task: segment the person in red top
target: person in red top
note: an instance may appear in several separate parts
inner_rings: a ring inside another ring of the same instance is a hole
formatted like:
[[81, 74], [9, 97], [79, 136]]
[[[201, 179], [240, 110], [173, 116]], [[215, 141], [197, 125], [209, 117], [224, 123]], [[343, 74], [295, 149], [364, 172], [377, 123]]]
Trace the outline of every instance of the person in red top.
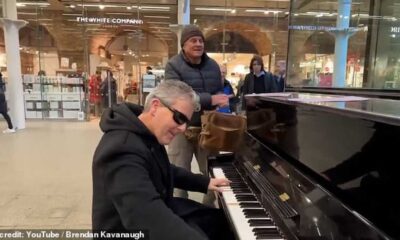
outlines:
[[91, 76], [89, 83], [89, 91], [90, 95], [89, 98], [89, 102], [94, 105], [95, 109], [95, 116], [100, 116], [101, 112], [102, 112], [101, 105], [101, 99], [100, 85], [102, 81], [101, 78], [101, 73], [100, 71], [96, 71], [96, 74]]

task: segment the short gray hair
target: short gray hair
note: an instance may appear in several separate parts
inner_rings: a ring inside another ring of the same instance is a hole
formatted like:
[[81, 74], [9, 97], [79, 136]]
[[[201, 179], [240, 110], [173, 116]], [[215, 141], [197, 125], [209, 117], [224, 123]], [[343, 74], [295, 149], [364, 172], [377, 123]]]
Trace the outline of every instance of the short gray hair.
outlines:
[[166, 80], [161, 83], [152, 91], [149, 94], [146, 98], [144, 106], [144, 111], [149, 111], [150, 107], [151, 100], [155, 98], [160, 99], [164, 102], [169, 105], [173, 105], [177, 99], [182, 99], [186, 100], [191, 101], [194, 109], [194, 111], [199, 111], [199, 97], [189, 85], [182, 81], [178, 80]]

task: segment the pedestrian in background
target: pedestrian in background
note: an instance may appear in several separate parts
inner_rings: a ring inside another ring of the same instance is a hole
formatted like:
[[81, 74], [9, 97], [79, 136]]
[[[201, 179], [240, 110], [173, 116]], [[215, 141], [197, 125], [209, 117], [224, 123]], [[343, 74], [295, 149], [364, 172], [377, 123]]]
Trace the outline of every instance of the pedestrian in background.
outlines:
[[8, 128], [3, 131], [3, 133], [15, 133], [15, 128], [14, 130], [13, 125], [10, 117], [8, 114], [8, 108], [5, 95], [6, 86], [5, 88], [5, 83], [3, 80], [1, 72], [0, 74], [0, 112], [3, 116], [7, 123], [8, 127]]
[[275, 80], [278, 93], [279, 92], [283, 92], [285, 87], [286, 75], [286, 61], [282, 60], [281, 60], [276, 63], [277, 74], [274, 76]]
[[226, 106], [217, 108], [218, 113], [219, 112], [226, 113], [231, 113], [236, 112], [236, 105], [238, 101], [238, 99], [235, 95], [231, 84], [226, 78], [227, 73], [227, 69], [226, 65], [222, 64], [220, 66], [221, 76], [221, 80], [223, 84], [223, 93], [227, 95], [229, 99], [229, 106]]

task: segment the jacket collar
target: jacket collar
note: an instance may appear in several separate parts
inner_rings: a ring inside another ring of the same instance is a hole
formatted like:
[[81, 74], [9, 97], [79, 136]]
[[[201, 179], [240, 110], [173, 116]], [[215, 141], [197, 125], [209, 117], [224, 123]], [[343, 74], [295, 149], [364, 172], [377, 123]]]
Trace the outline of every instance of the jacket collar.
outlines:
[[259, 77], [265, 75], [265, 72], [263, 71], [261, 71], [257, 76], [254, 72], [253, 74], [257, 77]]
[[182, 58], [190, 67], [197, 68], [201, 68], [205, 63], [209, 57], [208, 56], [204, 51], [203, 55], [201, 56], [201, 60], [200, 64], [195, 64], [191, 63], [185, 54], [184, 50], [182, 49], [180, 53], [180, 54]]

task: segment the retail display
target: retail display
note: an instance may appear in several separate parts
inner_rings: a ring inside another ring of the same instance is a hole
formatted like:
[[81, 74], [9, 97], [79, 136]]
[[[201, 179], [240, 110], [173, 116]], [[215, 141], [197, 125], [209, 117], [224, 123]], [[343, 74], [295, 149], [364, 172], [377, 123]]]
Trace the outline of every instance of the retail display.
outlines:
[[78, 119], [79, 112], [81, 112], [84, 101], [84, 85], [82, 77], [50, 76], [46, 76], [24, 75], [23, 78], [24, 90], [25, 110], [26, 118], [38, 118], [67, 119]]

